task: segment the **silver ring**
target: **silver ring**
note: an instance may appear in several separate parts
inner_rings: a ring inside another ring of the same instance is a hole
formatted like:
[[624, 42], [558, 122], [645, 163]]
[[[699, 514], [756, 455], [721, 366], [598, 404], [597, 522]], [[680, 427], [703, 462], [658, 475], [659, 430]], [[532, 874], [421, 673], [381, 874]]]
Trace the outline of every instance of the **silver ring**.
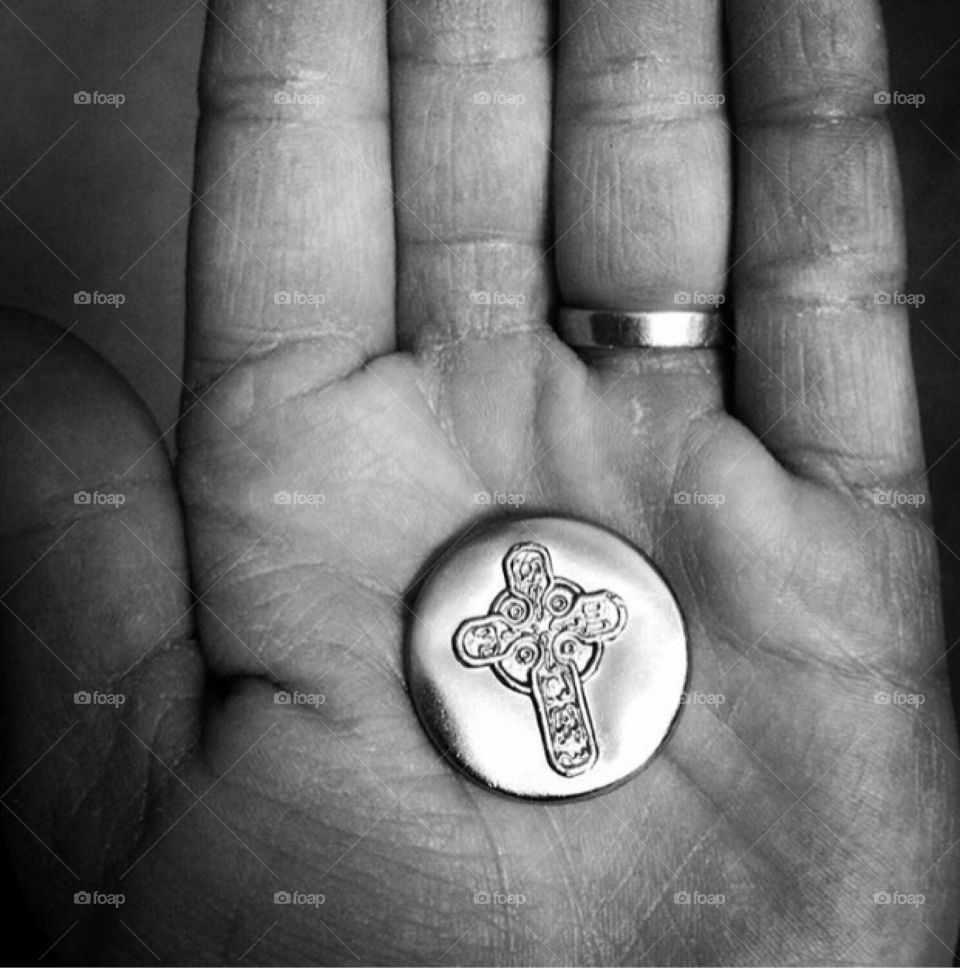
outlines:
[[576, 348], [628, 349], [663, 348], [711, 348], [725, 344], [725, 329], [719, 312], [691, 312], [687, 311], [641, 312], [560, 308], [558, 323], [558, 335], [569, 345]]

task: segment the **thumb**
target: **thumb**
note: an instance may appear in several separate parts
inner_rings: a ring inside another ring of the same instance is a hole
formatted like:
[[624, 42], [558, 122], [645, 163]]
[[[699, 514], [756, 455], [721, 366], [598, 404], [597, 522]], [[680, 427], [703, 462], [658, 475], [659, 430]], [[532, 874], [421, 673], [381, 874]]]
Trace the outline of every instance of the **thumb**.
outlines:
[[165, 766], [181, 761], [195, 744], [203, 667], [193, 640], [183, 527], [169, 462], [155, 426], [134, 391], [94, 352], [50, 322], [12, 309], [0, 311], [0, 467], [0, 528], [5, 550], [0, 566], [4, 755], [1, 772], [4, 839], [23, 892], [57, 958], [78, 958], [107, 918], [122, 919], [123, 907], [85, 904], [88, 895], [122, 893], [119, 877], [143, 836], [149, 805], [173, 779]]

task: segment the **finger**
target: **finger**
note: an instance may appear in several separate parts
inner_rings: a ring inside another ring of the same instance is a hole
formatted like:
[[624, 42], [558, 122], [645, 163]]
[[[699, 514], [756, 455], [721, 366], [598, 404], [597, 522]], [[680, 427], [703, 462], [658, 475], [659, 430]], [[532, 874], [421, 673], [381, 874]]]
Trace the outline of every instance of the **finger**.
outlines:
[[[729, 231], [729, 144], [724, 119], [721, 73], [721, 5], [718, 0], [683, 0], [669, 5], [620, 1], [595, 4], [587, 0], [562, 0], [559, 30], [561, 37], [557, 84], [555, 189], [557, 275], [563, 304], [577, 308], [653, 311], [712, 307], [723, 290]], [[699, 365], [696, 352], [682, 354]]]
[[279, 354], [286, 367], [322, 381], [350, 371], [370, 357], [391, 350], [394, 342], [394, 263], [386, 43], [383, 0], [298, 0], [279, 6], [256, 0], [219, 0], [211, 6], [201, 77], [202, 117], [200, 125], [196, 207], [192, 226], [188, 370], [194, 382], [205, 383], [240, 360]]
[[734, 300], [739, 341], [736, 394], [738, 414], [786, 466], [814, 479], [870, 488], [919, 473], [922, 461], [905, 310], [890, 296], [888, 306], [878, 303], [901, 289], [906, 267], [898, 176], [892, 136], [875, 95], [886, 88], [885, 52], [879, 10], [874, 0], [772, 0], [739, 0], [730, 6], [740, 194]]
[[[169, 776], [160, 764], [175, 765], [190, 751], [198, 736], [202, 665], [193, 643], [182, 524], [168, 461], [157, 430], [127, 384], [93, 352], [43, 319], [7, 311], [0, 318], [0, 525], [5, 550], [0, 565], [0, 633], [3, 643], [3, 814], [7, 838], [30, 901], [51, 941], [79, 914], [72, 901], [75, 891], [120, 892], [117, 866], [141, 834], [145, 802]], [[90, 919], [85, 918], [76, 935], [90, 931]]]
[[551, 111], [550, 4], [544, 0], [526, 0], [505, 5], [495, 0], [453, 5], [439, 0], [410, 0], [392, 7], [390, 36], [394, 97], [398, 262], [398, 327], [402, 344], [426, 351], [468, 337], [506, 336], [531, 331], [547, 333], [546, 306], [550, 290], [546, 246]]

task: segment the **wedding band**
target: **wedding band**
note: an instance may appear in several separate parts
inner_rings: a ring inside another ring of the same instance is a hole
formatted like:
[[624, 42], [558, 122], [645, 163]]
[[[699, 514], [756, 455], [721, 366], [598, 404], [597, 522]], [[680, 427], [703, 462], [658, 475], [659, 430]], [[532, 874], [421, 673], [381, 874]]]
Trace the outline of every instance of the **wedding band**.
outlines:
[[563, 341], [575, 348], [625, 349], [680, 348], [696, 349], [722, 346], [725, 341], [725, 329], [719, 312], [689, 312], [685, 311], [647, 312], [613, 311], [560, 308], [557, 331]]

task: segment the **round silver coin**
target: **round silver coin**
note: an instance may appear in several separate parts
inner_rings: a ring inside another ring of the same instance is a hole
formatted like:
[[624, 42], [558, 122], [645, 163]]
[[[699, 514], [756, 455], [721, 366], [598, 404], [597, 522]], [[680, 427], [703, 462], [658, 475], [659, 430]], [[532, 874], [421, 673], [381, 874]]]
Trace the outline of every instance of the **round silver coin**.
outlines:
[[677, 714], [687, 674], [687, 640], [681, 611], [665, 580], [642, 553], [613, 532], [568, 518], [512, 518], [478, 533], [441, 560], [419, 593], [407, 641], [406, 670], [411, 697], [424, 727], [442, 752], [474, 779], [495, 790], [521, 797], [552, 800], [589, 795], [620, 783], [642, 768], [660, 748]]

